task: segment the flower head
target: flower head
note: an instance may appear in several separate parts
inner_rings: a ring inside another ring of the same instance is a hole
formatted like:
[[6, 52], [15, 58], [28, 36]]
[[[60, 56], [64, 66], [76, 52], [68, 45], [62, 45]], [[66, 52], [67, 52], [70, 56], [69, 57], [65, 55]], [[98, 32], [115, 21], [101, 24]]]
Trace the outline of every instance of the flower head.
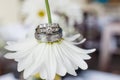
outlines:
[[[80, 48], [74, 45], [75, 44], [80, 44], [84, 42], [86, 40], [84, 39], [78, 43], [74, 42], [76, 39], [80, 37], [80, 35], [78, 34], [68, 39], [63, 38], [61, 33], [62, 33], [61, 29], [58, 24], [42, 24], [44, 25], [39, 25], [35, 33], [36, 38], [28, 38], [24, 40], [21, 42], [8, 42], [8, 46], [6, 46], [6, 49], [13, 51], [17, 51], [14, 53], [9, 53], [4, 56], [9, 59], [13, 59], [18, 62], [18, 71], [23, 71], [24, 69], [24, 78], [26, 79], [31, 76], [37, 74], [35, 73], [39, 73], [41, 78], [43, 79], [50, 80], [54, 80], [56, 74], [63, 76], [67, 73], [68, 73], [75, 76], [77, 75], [75, 71], [76, 69], [80, 68], [84, 70], [88, 68], [88, 66], [86, 62], [83, 60], [87, 60], [91, 58], [88, 54], [94, 52], [95, 50], [96, 49], [92, 49], [88, 50]], [[51, 25], [51, 28], [47, 28], [50, 27]]]
[[[43, 3], [44, 3], [44, 0], [24, 0], [22, 8], [22, 14], [26, 16], [25, 19], [25, 24], [30, 24], [36, 26], [40, 24], [41, 23], [46, 23], [47, 19], [47, 14], [45, 6]], [[56, 15], [52, 12], [52, 18], [54, 22], [58, 22], [58, 16]], [[51, 4], [52, 6], [52, 3]]]

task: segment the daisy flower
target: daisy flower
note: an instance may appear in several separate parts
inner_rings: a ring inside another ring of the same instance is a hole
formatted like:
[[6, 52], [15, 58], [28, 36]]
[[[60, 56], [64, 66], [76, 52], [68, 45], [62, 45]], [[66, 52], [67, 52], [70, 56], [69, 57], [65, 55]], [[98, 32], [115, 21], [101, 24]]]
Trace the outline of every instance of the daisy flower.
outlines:
[[[24, 23], [26, 24], [30, 24], [35, 26], [40, 24], [41, 23], [46, 23], [47, 19], [47, 15], [45, 5], [43, 4], [44, 2], [44, 0], [24, 0], [22, 8], [22, 14], [26, 16], [25, 19]], [[51, 12], [54, 23], [55, 22], [59, 21], [58, 20], [57, 14], [56, 16], [52, 11], [51, 9], [52, 14]], [[52, 6], [52, 3], [51, 4]]]
[[24, 72], [23, 74], [25, 79], [29, 78], [31, 76], [37, 74], [35, 73], [39, 73], [41, 78], [43, 79], [50, 80], [54, 80], [56, 74], [63, 76], [67, 73], [68, 73], [75, 76], [77, 75], [75, 71], [76, 70], [79, 68], [86, 70], [88, 67], [87, 63], [83, 60], [87, 60], [91, 58], [88, 54], [94, 52], [95, 50], [96, 49], [92, 49], [88, 50], [77, 47], [76, 44], [80, 44], [84, 42], [86, 40], [84, 39], [79, 42], [75, 42], [75, 40], [81, 36], [78, 34], [72, 37], [66, 39], [62, 37], [62, 30], [59, 26], [59, 25], [54, 23], [52, 24], [41, 24], [36, 28], [35, 37], [36, 38], [28, 38], [22, 41], [16, 42], [10, 42], [6, 43], [8, 44], [5, 48], [11, 51], [16, 51], [13, 53], [9, 53], [4, 56], [9, 59], [13, 59], [18, 62], [18, 71], [20, 72], [24, 70]]

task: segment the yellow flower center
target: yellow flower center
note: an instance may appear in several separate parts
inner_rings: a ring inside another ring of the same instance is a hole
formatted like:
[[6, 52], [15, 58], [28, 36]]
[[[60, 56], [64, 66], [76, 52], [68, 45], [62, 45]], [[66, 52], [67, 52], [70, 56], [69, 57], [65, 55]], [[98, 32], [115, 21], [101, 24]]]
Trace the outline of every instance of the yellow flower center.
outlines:
[[44, 10], [40, 10], [38, 11], [38, 15], [40, 18], [44, 18], [46, 14]]
[[40, 77], [39, 73], [38, 73], [33, 76], [36, 78], [40, 78]]
[[[40, 79], [40, 74], [38, 73], [32, 77], [35, 77], [33, 78]], [[55, 79], [53, 80], [61, 80], [61, 77], [60, 76], [56, 74]]]
[[56, 43], [60, 44], [64, 39], [62, 37], [61, 39], [53, 42], [48, 42], [46, 43], [51, 45], [55, 43]]
[[[50, 45], [51, 45], [55, 43], [60, 44], [64, 39], [62, 37], [61, 39], [53, 42], [45, 42]], [[37, 43], [44, 43], [40, 41], [40, 40], [36, 40], [39, 42]]]

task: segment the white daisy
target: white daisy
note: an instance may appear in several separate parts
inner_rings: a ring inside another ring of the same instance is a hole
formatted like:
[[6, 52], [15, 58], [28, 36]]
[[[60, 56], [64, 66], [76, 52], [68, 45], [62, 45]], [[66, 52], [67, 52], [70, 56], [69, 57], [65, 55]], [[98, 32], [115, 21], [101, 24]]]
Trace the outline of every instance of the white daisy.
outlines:
[[[24, 0], [22, 8], [22, 14], [26, 16], [25, 19], [25, 24], [30, 24], [36, 26], [34, 25], [39, 25], [41, 23], [45, 23], [47, 20], [47, 16], [45, 4], [43, 4], [45, 0]], [[52, 11], [51, 9], [52, 14], [51, 12], [54, 23], [55, 22], [59, 21], [58, 20], [57, 14], [56, 16]], [[52, 6], [52, 3], [51, 4]]]
[[[84, 39], [81, 41], [76, 43], [75, 40], [81, 36], [78, 34], [68, 39], [62, 38], [62, 34], [61, 29], [59, 26], [60, 25], [52, 24], [46, 24], [44, 25], [39, 25], [37, 29], [36, 28], [35, 37], [37, 38], [28, 38], [24, 40], [21, 42], [7, 42], [8, 46], [6, 46], [6, 49], [13, 51], [17, 51], [14, 53], [9, 53], [4, 56], [9, 59], [13, 59], [18, 62], [18, 71], [20, 72], [24, 70], [24, 72], [23, 74], [25, 79], [29, 78], [31, 76], [37, 74], [35, 73], [39, 73], [41, 78], [43, 79], [50, 80], [54, 80], [56, 74], [63, 76], [67, 73], [68, 73], [75, 76], [77, 75], [75, 71], [76, 69], [80, 68], [84, 70], [88, 68], [88, 66], [86, 62], [83, 60], [87, 60], [91, 58], [88, 54], [94, 52], [95, 50], [96, 49], [92, 49], [88, 50], [80, 48], [74, 45], [75, 44], [80, 44], [84, 42], [86, 40]], [[50, 26], [52, 27], [49, 27]]]

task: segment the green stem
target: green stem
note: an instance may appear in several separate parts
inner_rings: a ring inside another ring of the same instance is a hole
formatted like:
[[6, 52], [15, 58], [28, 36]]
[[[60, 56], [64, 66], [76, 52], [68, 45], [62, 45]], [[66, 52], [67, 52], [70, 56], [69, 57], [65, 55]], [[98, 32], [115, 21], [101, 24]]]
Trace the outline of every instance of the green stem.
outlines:
[[50, 9], [50, 8], [48, 0], [45, 0], [46, 8], [47, 13], [48, 17], [48, 23], [51, 24], [52, 22], [51, 14]]

